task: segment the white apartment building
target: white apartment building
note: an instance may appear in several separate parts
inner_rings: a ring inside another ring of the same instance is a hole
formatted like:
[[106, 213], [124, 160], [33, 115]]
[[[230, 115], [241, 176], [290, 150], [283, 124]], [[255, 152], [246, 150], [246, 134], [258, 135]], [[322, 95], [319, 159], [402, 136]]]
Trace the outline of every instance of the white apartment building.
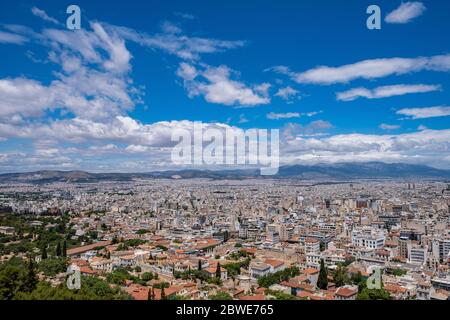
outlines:
[[408, 259], [410, 263], [415, 264], [422, 265], [426, 263], [427, 259], [428, 250], [428, 246], [424, 246], [424, 247], [414, 244], [410, 244], [409, 246], [408, 244]]
[[433, 240], [432, 247], [433, 256], [440, 261], [444, 261], [449, 258], [450, 248], [450, 239], [446, 238], [448, 239], [437, 239]]
[[385, 235], [383, 230], [380, 230], [369, 227], [363, 227], [361, 228], [353, 229], [352, 234], [352, 244], [359, 247], [363, 247], [369, 249], [379, 249], [385, 246]]

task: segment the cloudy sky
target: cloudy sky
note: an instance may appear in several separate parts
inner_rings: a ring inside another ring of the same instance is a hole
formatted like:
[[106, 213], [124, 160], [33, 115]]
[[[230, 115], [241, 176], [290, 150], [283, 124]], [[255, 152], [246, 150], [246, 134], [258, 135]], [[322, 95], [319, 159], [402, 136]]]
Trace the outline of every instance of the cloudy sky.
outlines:
[[[72, 31], [66, 28], [66, 9], [69, 4], [62, 1], [19, 1], [0, 2], [0, 173], [47, 169], [136, 172], [174, 168], [170, 162], [171, 134], [175, 129], [192, 127], [193, 121], [201, 121], [214, 128], [281, 129], [281, 163], [308, 163], [354, 161], [375, 161], [417, 163], [450, 169], [450, 45], [448, 39], [450, 2], [442, 0], [416, 2], [347, 0], [293, 1], [180, 1], [76, 1], [82, 12], [82, 30]], [[367, 6], [376, 2], [382, 10], [382, 30], [366, 29]]]

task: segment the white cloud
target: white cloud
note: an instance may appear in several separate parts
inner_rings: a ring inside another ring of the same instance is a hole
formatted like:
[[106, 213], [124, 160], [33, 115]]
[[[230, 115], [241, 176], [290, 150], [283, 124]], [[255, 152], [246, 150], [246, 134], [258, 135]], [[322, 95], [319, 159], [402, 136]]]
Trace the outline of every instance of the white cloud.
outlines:
[[237, 73], [225, 66], [214, 67], [210, 66], [206, 66], [201, 70], [197, 70], [195, 66], [185, 63], [181, 63], [176, 74], [183, 79], [185, 88], [187, 89], [190, 97], [202, 95], [207, 102], [219, 104], [229, 105], [254, 106], [263, 104], [267, 104], [271, 101], [267, 96], [268, 84], [254, 86], [253, 89], [241, 82], [231, 79], [232, 75]]
[[305, 138], [297, 136], [284, 142], [281, 152], [283, 156], [283, 163], [313, 163], [351, 161], [372, 161], [417, 163], [446, 168], [450, 168], [450, 161], [447, 159], [450, 148], [450, 130], [425, 130], [418, 132], [395, 135], [381, 135], [349, 134], [337, 135], [323, 138], [311, 137]]
[[28, 39], [21, 35], [16, 34], [7, 32], [0, 31], [0, 43], [10, 43], [14, 44], [21, 45], [28, 41]]
[[381, 78], [394, 75], [400, 75], [422, 71], [435, 71], [446, 72], [450, 71], [450, 54], [427, 57], [407, 58], [397, 58], [371, 59], [337, 67], [321, 66], [302, 72], [295, 72], [291, 71], [286, 67], [276, 67], [269, 69], [275, 72], [287, 75], [298, 83], [305, 83], [325, 85], [329, 85], [339, 83], [346, 83], [353, 80], [362, 78], [367, 80]]
[[279, 89], [275, 95], [281, 98], [286, 101], [291, 102], [292, 102], [292, 99], [296, 97], [298, 95], [299, 91], [296, 90], [289, 86], [288, 87], [282, 88]]
[[384, 124], [384, 123], [380, 125], [379, 128], [385, 130], [395, 130], [400, 128], [402, 126], [398, 125], [394, 125]]
[[181, 29], [173, 24], [166, 22], [165, 26], [162, 33], [151, 35], [134, 30], [134, 29], [109, 25], [105, 27], [125, 40], [132, 41], [149, 48], [161, 50], [168, 53], [176, 56], [184, 60], [199, 60], [202, 54], [214, 53], [237, 48], [244, 46], [247, 42], [238, 40], [237, 41], [221, 40], [209, 38], [192, 37], [185, 35]]
[[421, 131], [426, 130], [429, 128], [424, 125], [419, 125], [417, 129], [417, 130]]
[[343, 92], [337, 93], [337, 100], [344, 101], [352, 101], [362, 97], [369, 99], [377, 99], [403, 95], [415, 93], [424, 93], [441, 90], [441, 85], [427, 85], [421, 84], [415, 85], [411, 85], [399, 84], [401, 85], [382, 86], [371, 90], [364, 88], [356, 88]]
[[22, 117], [39, 116], [42, 114], [45, 109], [50, 107], [54, 100], [52, 94], [48, 88], [35, 81], [23, 78], [17, 78], [15, 79], [0, 79], [0, 118], [6, 118], [15, 117], [15, 119], [21, 119]]
[[310, 123], [306, 125], [303, 125], [295, 123], [288, 123], [283, 127], [281, 131], [282, 135], [286, 141], [293, 140], [299, 137], [316, 137], [326, 135], [326, 130], [333, 128], [333, 126], [330, 122], [322, 120], [318, 120]]
[[398, 8], [388, 14], [385, 19], [386, 23], [401, 24], [405, 24], [420, 16], [424, 13], [426, 9], [425, 5], [421, 2], [406, 2], [401, 4]]
[[47, 110], [61, 109], [62, 112], [71, 112], [77, 117], [87, 119], [104, 119], [124, 114], [132, 109], [140, 100], [141, 90], [134, 86], [129, 76], [131, 55], [125, 46], [124, 41], [114, 34], [106, 32], [102, 25], [98, 23], [91, 23], [92, 30], [85, 29], [74, 32], [68, 30], [46, 29], [39, 35], [31, 33], [28, 29], [20, 26], [10, 26], [14, 31], [26, 33], [50, 50], [49, 61], [54, 63], [62, 69], [53, 73], [54, 79], [48, 84], [44, 84], [32, 79], [23, 78], [9, 79], [0, 79], [0, 117], [14, 117], [18, 119], [25, 117], [40, 117]]
[[242, 114], [239, 116], [239, 120], [238, 123], [241, 124], [248, 123], [249, 121], [244, 114]]
[[439, 117], [450, 116], [450, 107], [448, 106], [434, 106], [436, 107], [416, 108], [405, 108], [397, 111], [397, 114], [402, 115], [404, 115], [412, 118], [413, 119], [419, 119]]
[[60, 22], [56, 19], [52, 17], [49, 16], [45, 11], [40, 9], [36, 7], [33, 7], [31, 10], [32, 14], [48, 22], [50, 22], [57, 25], [60, 25]]
[[181, 18], [188, 20], [192, 20], [195, 19], [195, 16], [191, 14], [182, 12], [174, 12], [174, 15]]
[[297, 112], [293, 113], [275, 113], [271, 112], [266, 115], [267, 119], [276, 120], [282, 119], [299, 118], [301, 117], [301, 114]]

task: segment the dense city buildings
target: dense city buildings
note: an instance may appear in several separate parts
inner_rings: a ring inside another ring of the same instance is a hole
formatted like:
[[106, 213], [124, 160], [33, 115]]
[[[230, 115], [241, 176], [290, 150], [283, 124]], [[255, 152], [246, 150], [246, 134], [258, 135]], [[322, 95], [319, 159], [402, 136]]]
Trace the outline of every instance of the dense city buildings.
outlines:
[[[225, 299], [248, 300], [291, 299], [322, 300], [388, 299], [447, 300], [450, 294], [450, 194], [448, 185], [442, 182], [377, 180], [345, 182], [327, 182], [257, 179], [241, 180], [175, 179], [136, 179], [131, 182], [97, 182], [93, 183], [57, 182], [42, 184], [11, 182], [0, 185], [1, 227], [1, 261], [6, 265], [13, 259], [31, 260], [35, 267], [39, 285], [67, 290], [68, 266], [75, 266], [81, 275], [81, 287], [95, 280], [110, 285], [112, 297], [142, 300], [177, 299]], [[380, 277], [379, 288], [368, 285], [378, 273]], [[79, 294], [75, 288], [69, 294]]]

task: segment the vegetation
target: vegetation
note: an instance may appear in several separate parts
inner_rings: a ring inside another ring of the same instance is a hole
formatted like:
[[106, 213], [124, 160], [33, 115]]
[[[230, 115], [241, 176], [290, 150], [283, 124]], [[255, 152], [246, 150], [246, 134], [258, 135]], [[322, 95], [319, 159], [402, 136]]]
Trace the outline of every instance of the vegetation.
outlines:
[[132, 298], [117, 288], [112, 288], [108, 285], [109, 284], [98, 278], [81, 276], [81, 288], [78, 290], [70, 290], [63, 284], [53, 288], [48, 282], [41, 282], [38, 284], [36, 289], [31, 292], [21, 292], [16, 295], [15, 299], [26, 300], [127, 300]]
[[145, 285], [148, 280], [145, 280], [141, 278], [131, 275], [127, 269], [123, 268], [117, 268], [112, 272], [108, 274], [107, 275], [106, 279], [108, 283], [119, 285], [121, 286], [124, 285], [126, 280], [130, 280], [138, 284]]
[[222, 267], [225, 268], [227, 270], [228, 276], [233, 277], [234, 277], [240, 274], [241, 267], [242, 268], [248, 269], [251, 260], [248, 258], [240, 262], [232, 263], [227, 264]]
[[340, 287], [350, 283], [351, 281], [348, 276], [346, 267], [343, 265], [339, 264], [333, 275], [333, 282], [335, 283], [336, 287]]
[[399, 277], [404, 275], [407, 274], [407, 270], [402, 269], [400, 268], [396, 268], [398, 269], [394, 269], [392, 273], [394, 276], [398, 276]]
[[268, 288], [265, 292], [267, 296], [268, 295], [272, 296], [277, 300], [297, 300], [299, 299], [295, 296], [291, 294], [287, 294], [283, 292], [274, 290], [269, 290]]
[[210, 300], [233, 300], [233, 299], [228, 293], [224, 292], [217, 292], [216, 294], [209, 297]]
[[287, 281], [288, 279], [299, 275], [300, 273], [299, 269], [297, 267], [293, 267], [291, 268], [287, 268], [281, 271], [263, 276], [259, 278], [258, 279], [258, 285], [261, 287], [268, 288], [274, 284], [275, 284], [279, 283], [283, 281]]
[[328, 271], [326, 267], [323, 259], [321, 259], [320, 266], [320, 270], [317, 284], [318, 288], [325, 290], [328, 288]]
[[68, 263], [66, 258], [51, 258], [43, 260], [39, 263], [39, 271], [43, 272], [44, 274], [45, 275], [50, 277], [67, 271], [67, 269]]

